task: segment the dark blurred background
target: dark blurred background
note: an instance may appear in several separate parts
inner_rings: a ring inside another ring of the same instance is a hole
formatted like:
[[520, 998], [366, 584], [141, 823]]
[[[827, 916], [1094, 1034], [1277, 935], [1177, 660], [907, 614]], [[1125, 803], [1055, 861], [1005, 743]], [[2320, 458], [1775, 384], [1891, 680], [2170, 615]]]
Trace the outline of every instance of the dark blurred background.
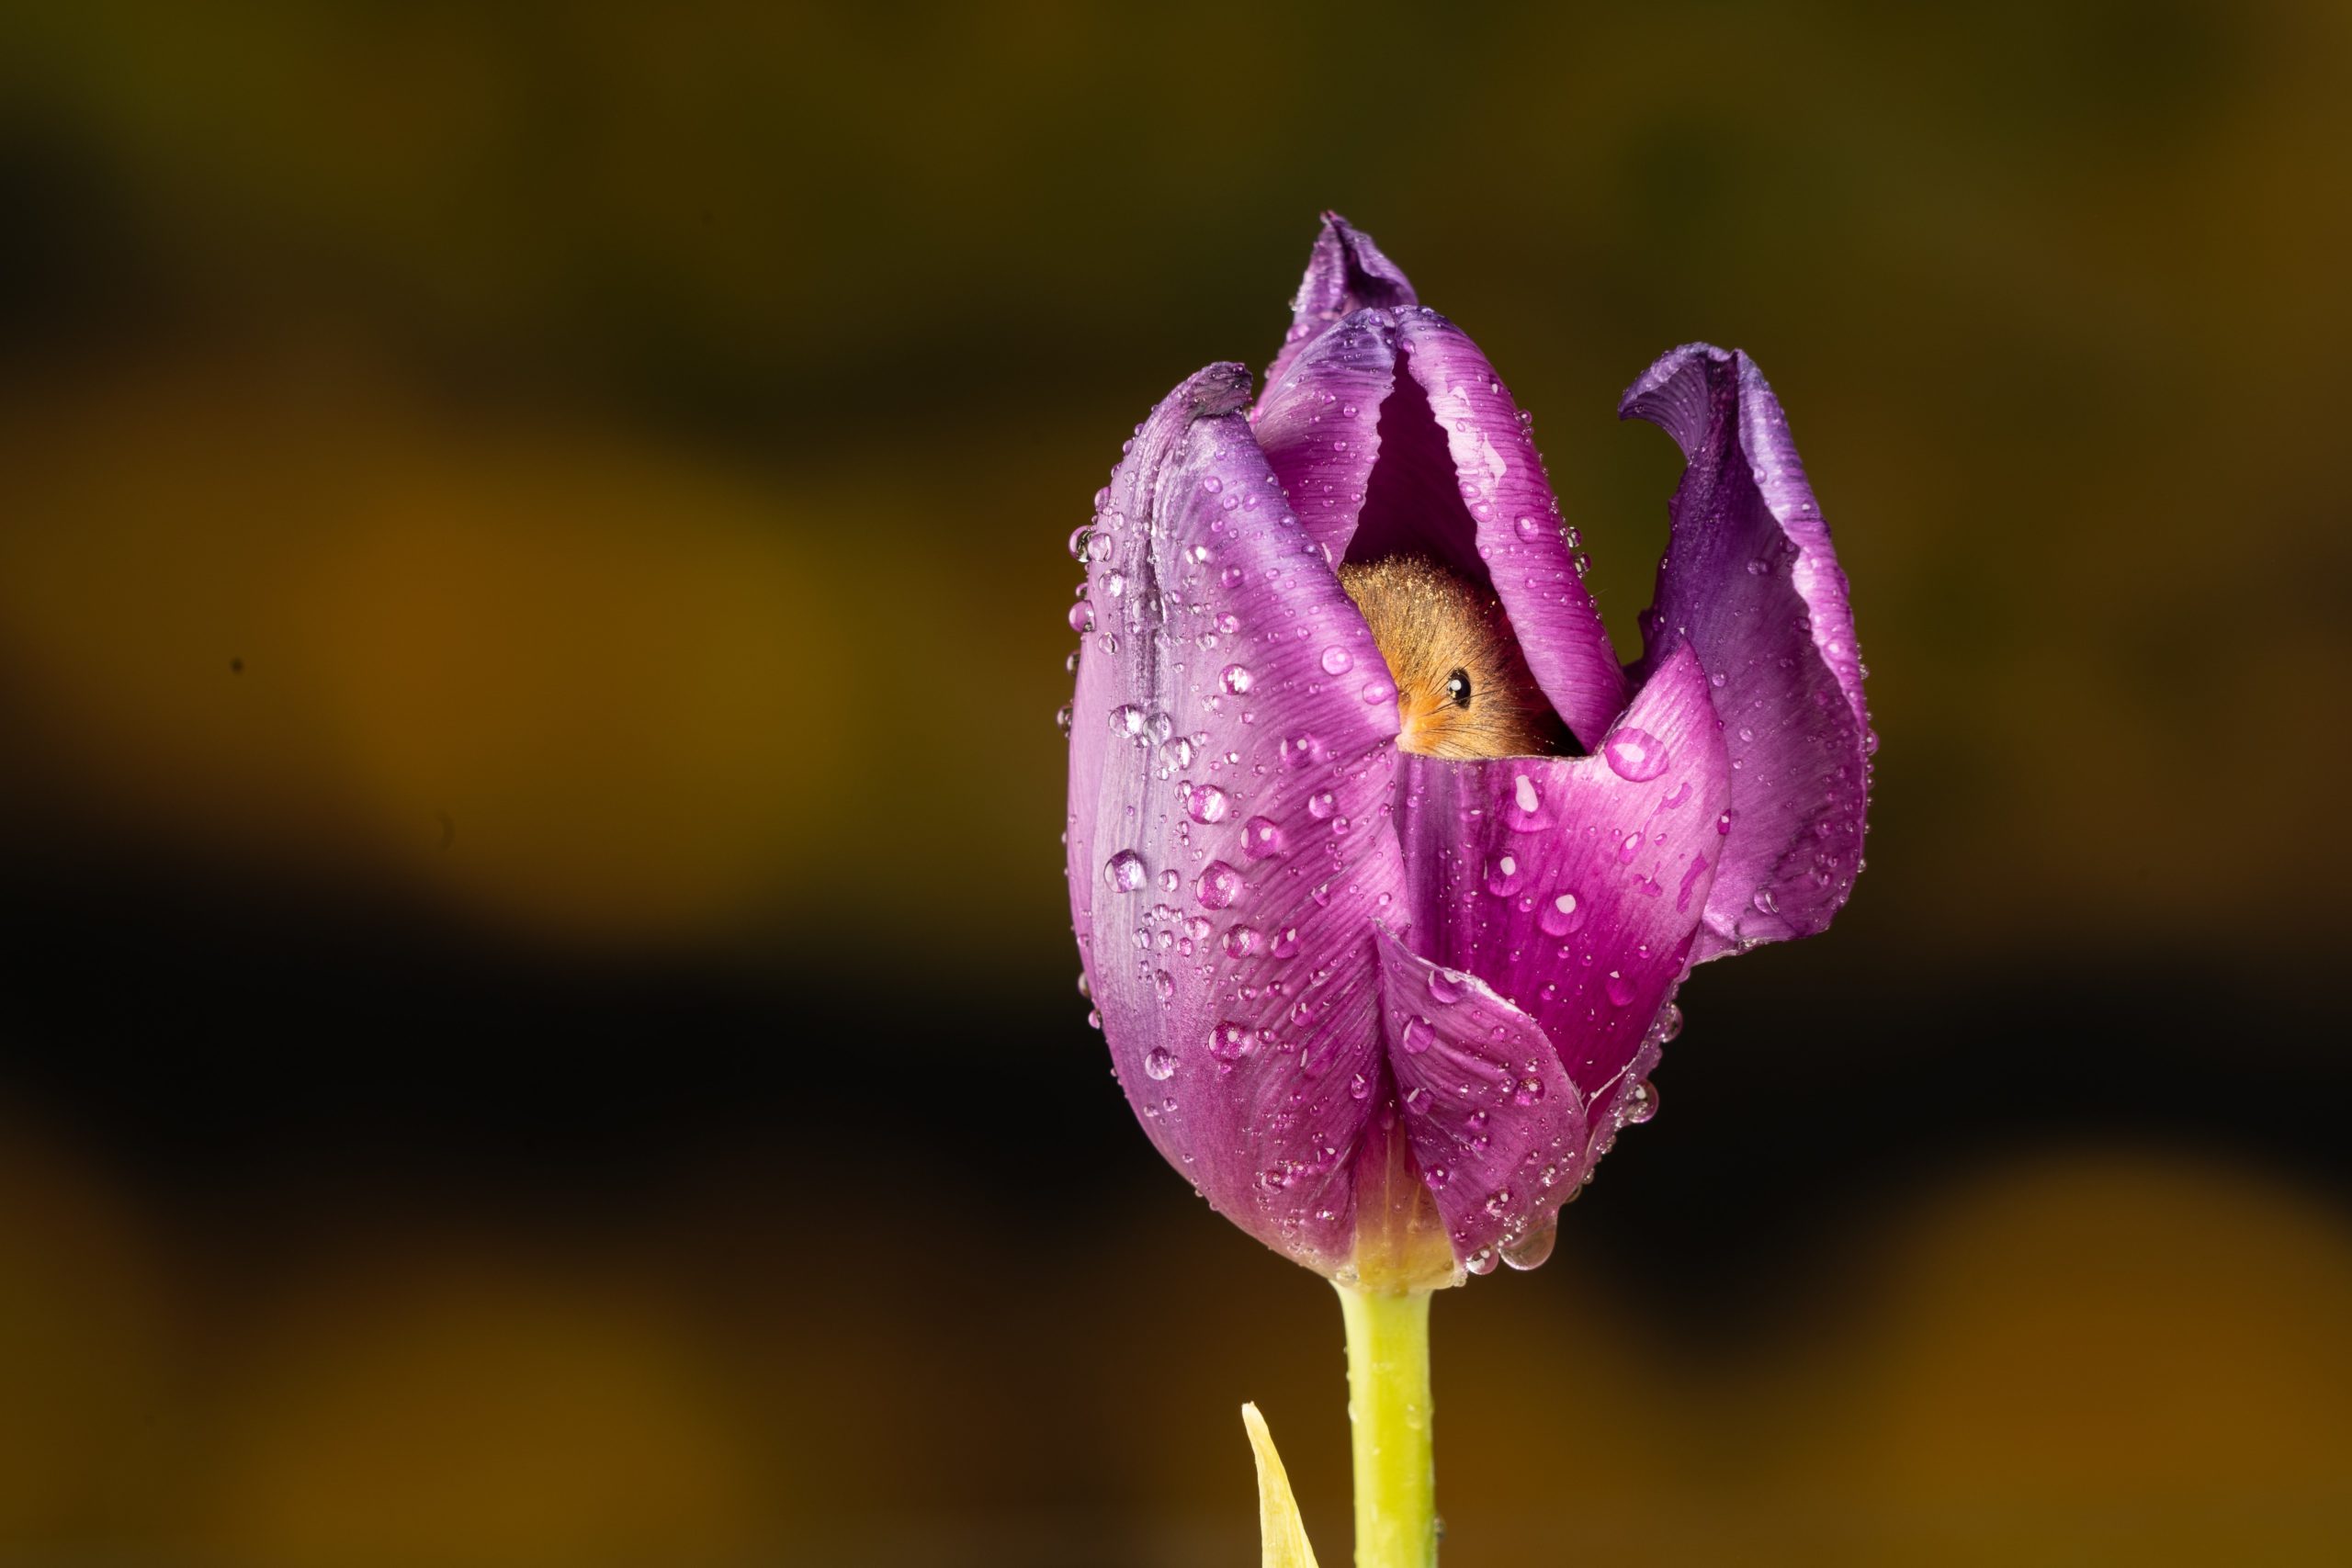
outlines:
[[1242, 1398], [1271, 1416], [1328, 1565], [1348, 1557], [1339, 1318], [1325, 1286], [1219, 1223], [1148, 1150], [1083, 1019], [1059, 864], [1068, 535], [1136, 419], [1200, 363], [1271, 356], [1321, 207], [1348, 211], [1488, 349], [1535, 424], [1621, 639], [1645, 601], [1679, 459], [1612, 400], [1659, 350], [1698, 337], [1750, 349], [1781, 391], [1851, 576], [1882, 750], [1870, 870], [1833, 936], [1702, 971], [1659, 1081], [1666, 1105], [1567, 1217], [1554, 1262], [1444, 1297], [1435, 1316], [1448, 1564], [2342, 1562], [2352, 1558], [2352, 1072], [2325, 1020], [2344, 845], [2352, 12], [2282, 4], [1526, 7], [1145, 10], [233, 4], [10, 7], [0, 26], [0, 1562], [256, 1568], [1238, 1564], [1256, 1561]]

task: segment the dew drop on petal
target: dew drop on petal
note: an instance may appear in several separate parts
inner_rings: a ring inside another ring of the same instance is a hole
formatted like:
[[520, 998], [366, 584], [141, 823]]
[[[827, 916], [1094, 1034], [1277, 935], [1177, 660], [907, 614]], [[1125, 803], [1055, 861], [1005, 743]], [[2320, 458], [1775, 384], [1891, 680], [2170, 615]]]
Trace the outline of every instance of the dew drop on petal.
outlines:
[[1246, 666], [1238, 663], [1227, 665], [1220, 674], [1220, 684], [1227, 693], [1237, 695], [1245, 694], [1250, 690], [1253, 680], [1251, 672]]
[[1649, 733], [1635, 728], [1624, 727], [1614, 731], [1604, 739], [1601, 750], [1612, 772], [1629, 782], [1642, 783], [1657, 777], [1667, 767], [1666, 748]]
[[1540, 1267], [1553, 1254], [1557, 1234], [1557, 1213], [1538, 1221], [1518, 1237], [1503, 1244], [1499, 1249], [1502, 1260], [1514, 1269], [1524, 1271]]
[[1253, 816], [1244, 826], [1242, 839], [1245, 854], [1251, 860], [1261, 860], [1279, 854], [1283, 847], [1283, 836], [1278, 824], [1265, 816]]
[[1566, 936], [1581, 928], [1589, 918], [1589, 912], [1581, 906], [1574, 892], [1563, 891], [1545, 900], [1539, 910], [1538, 922], [1544, 931], [1554, 936]]
[[1203, 871], [1194, 883], [1195, 896], [1204, 907], [1214, 909], [1227, 908], [1238, 896], [1242, 887], [1242, 879], [1238, 872], [1221, 861], [1212, 861]]
[[1105, 862], [1102, 872], [1104, 882], [1115, 892], [1131, 892], [1141, 890], [1148, 879], [1148, 871], [1140, 856], [1132, 851], [1120, 851]]
[[1325, 649], [1320, 657], [1320, 665], [1327, 674], [1337, 676], [1344, 673], [1353, 666], [1352, 656], [1344, 649], [1335, 645]]
[[1202, 784], [1189, 787], [1185, 792], [1186, 813], [1195, 821], [1204, 824], [1214, 824], [1225, 819], [1230, 804], [1224, 789], [1213, 784]]
[[1165, 1047], [1154, 1047], [1144, 1059], [1144, 1070], [1148, 1077], [1155, 1081], [1165, 1081], [1172, 1076], [1177, 1068], [1175, 1055]]
[[1427, 1051], [1436, 1039], [1436, 1030], [1428, 1019], [1417, 1016], [1407, 1022], [1402, 1032], [1400, 1042], [1402, 1050], [1408, 1055], [1418, 1055]]

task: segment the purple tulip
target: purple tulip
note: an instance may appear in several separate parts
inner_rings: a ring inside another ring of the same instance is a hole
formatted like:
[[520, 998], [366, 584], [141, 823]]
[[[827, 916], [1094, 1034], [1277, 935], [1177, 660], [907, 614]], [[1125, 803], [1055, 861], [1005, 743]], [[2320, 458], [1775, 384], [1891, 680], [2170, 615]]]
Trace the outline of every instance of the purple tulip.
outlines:
[[[1332, 1278], [1426, 1285], [1544, 1257], [1558, 1213], [1622, 1128], [1652, 1113], [1648, 1076], [1679, 1023], [1673, 995], [1694, 963], [1826, 928], [1860, 870], [1871, 736], [1845, 581], [1773, 392], [1747, 355], [1694, 344], [1666, 354], [1634, 383], [1619, 411], [1664, 427], [1687, 458], [1639, 660], [1620, 668], [1523, 416], [1472, 340], [1430, 309], [1371, 241], [1329, 214], [1256, 408], [1244, 367], [1215, 364], [1180, 385], [1137, 430], [1073, 547], [1088, 571], [1071, 622], [1082, 636], [1071, 722], [1068, 867], [1078, 942], [1118, 1077], [1154, 1144], [1220, 1212], [1278, 1251]], [[1407, 645], [1425, 610], [1483, 650], [1440, 674], [1447, 655]], [[1499, 707], [1512, 754], [1492, 754], [1449, 729]]]

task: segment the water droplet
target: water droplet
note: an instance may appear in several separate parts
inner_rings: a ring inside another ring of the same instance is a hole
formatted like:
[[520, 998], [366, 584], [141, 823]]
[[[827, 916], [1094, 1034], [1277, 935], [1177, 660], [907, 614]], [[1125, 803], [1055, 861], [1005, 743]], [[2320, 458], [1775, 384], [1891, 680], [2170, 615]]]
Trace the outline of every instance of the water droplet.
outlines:
[[1246, 694], [1250, 690], [1252, 682], [1252, 672], [1243, 664], [1236, 663], [1226, 666], [1220, 675], [1220, 684], [1227, 693], [1238, 695]]
[[1165, 1081], [1174, 1075], [1177, 1066], [1175, 1055], [1164, 1047], [1153, 1047], [1144, 1059], [1144, 1070], [1148, 1077], [1155, 1081]]
[[1473, 1275], [1483, 1276], [1493, 1273], [1498, 1265], [1497, 1254], [1493, 1248], [1482, 1247], [1470, 1254], [1464, 1261], [1464, 1268]]
[[1417, 1016], [1406, 1024], [1401, 1035], [1400, 1045], [1405, 1054], [1417, 1055], [1425, 1052], [1435, 1043], [1437, 1036], [1435, 1028], [1427, 1018]]
[[1545, 901], [1541, 908], [1537, 920], [1544, 931], [1554, 936], [1566, 936], [1581, 928], [1589, 918], [1589, 911], [1584, 908], [1573, 892], [1564, 891]]
[[1776, 914], [1778, 909], [1777, 899], [1772, 889], [1768, 886], [1758, 888], [1752, 899], [1753, 906], [1760, 912], [1767, 914]]
[[1635, 728], [1624, 727], [1613, 731], [1602, 743], [1602, 751], [1611, 770], [1628, 782], [1640, 783], [1654, 779], [1666, 770], [1667, 762], [1666, 748], [1649, 733]]
[[1069, 535], [1068, 544], [1069, 550], [1073, 559], [1082, 564], [1088, 560], [1088, 548], [1092, 534], [1091, 525], [1082, 525]]
[[1542, 536], [1544, 527], [1543, 521], [1532, 515], [1521, 515], [1516, 519], [1515, 529], [1521, 538], [1532, 541]]
[[1434, 967], [1427, 977], [1427, 987], [1432, 998], [1442, 1005], [1450, 1006], [1458, 1002], [1468, 993], [1470, 987], [1468, 976], [1459, 972]]
[[1279, 854], [1283, 847], [1283, 836], [1280, 828], [1273, 820], [1263, 816], [1253, 816], [1244, 825], [1242, 840], [1245, 853], [1250, 860], [1261, 860]]
[[1321, 762], [1329, 753], [1320, 739], [1309, 732], [1300, 732], [1284, 739], [1281, 745], [1281, 759], [1287, 768], [1300, 768]]
[[1486, 884], [1489, 892], [1497, 897], [1508, 897], [1518, 888], [1520, 878], [1520, 866], [1514, 856], [1503, 854], [1488, 863]]
[[1604, 993], [1611, 1005], [1621, 1007], [1628, 1005], [1635, 995], [1635, 984], [1617, 970], [1611, 970], [1604, 983]]
[[1073, 631], [1082, 635], [1092, 630], [1093, 626], [1092, 610], [1086, 601], [1081, 600], [1073, 603], [1068, 615], [1068, 624]]
[[1117, 892], [1133, 892], [1142, 889], [1148, 878], [1148, 871], [1140, 856], [1131, 851], [1122, 851], [1110, 857], [1104, 863], [1102, 875], [1107, 886]]
[[1298, 927], [1285, 927], [1273, 940], [1271, 950], [1275, 958], [1290, 958], [1299, 951], [1300, 943]]
[[1320, 665], [1326, 673], [1335, 676], [1341, 675], [1352, 667], [1353, 661], [1351, 655], [1343, 648], [1333, 646], [1324, 649], [1320, 659]]
[[1196, 822], [1213, 824], [1223, 820], [1227, 814], [1229, 802], [1225, 791], [1213, 784], [1188, 787], [1184, 793], [1187, 814]]
[[1146, 716], [1142, 708], [1130, 705], [1122, 705], [1111, 709], [1108, 716], [1111, 732], [1115, 736], [1129, 737], [1140, 736], [1145, 730]]
[[1731, 830], [1735, 814], [1730, 810], [1726, 810], [1719, 815], [1716, 823], [1716, 829], [1719, 835], [1728, 835]]
[[1336, 798], [1333, 792], [1326, 790], [1316, 793], [1309, 797], [1307, 807], [1310, 815], [1318, 820], [1330, 818], [1336, 809]]
[[1059, 732], [1066, 738], [1072, 733], [1074, 719], [1074, 709], [1073, 705], [1066, 703], [1057, 709], [1055, 715], [1055, 722]]
[[1212, 1056], [1220, 1063], [1231, 1066], [1250, 1053], [1255, 1043], [1253, 1035], [1247, 1026], [1238, 1022], [1229, 1021], [1220, 1022], [1212, 1030], [1209, 1040], [1209, 1050]]
[[1522, 1271], [1533, 1269], [1545, 1262], [1554, 1251], [1557, 1231], [1557, 1213], [1539, 1220], [1515, 1239], [1504, 1243], [1500, 1248], [1501, 1258], [1512, 1269]]
[[1194, 885], [1195, 896], [1204, 907], [1214, 909], [1227, 908], [1242, 891], [1243, 880], [1238, 872], [1221, 861], [1212, 861], [1203, 871]]
[[1221, 939], [1221, 944], [1225, 953], [1230, 957], [1238, 959], [1248, 956], [1256, 947], [1259, 938], [1258, 931], [1245, 924], [1237, 924], [1229, 929]]
[[1646, 1123], [1654, 1118], [1658, 1108], [1658, 1097], [1654, 1088], [1646, 1082], [1634, 1084], [1620, 1107], [1621, 1119], [1627, 1124], [1637, 1125]]

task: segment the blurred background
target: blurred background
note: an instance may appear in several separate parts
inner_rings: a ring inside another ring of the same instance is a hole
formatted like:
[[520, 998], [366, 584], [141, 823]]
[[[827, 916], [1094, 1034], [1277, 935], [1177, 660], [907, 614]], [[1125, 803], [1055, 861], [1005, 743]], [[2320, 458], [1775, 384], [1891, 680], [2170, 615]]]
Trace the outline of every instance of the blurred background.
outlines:
[[1654, 5], [1145, 14], [1077, 7], [301, 5], [11, 6], [0, 25], [0, 1562], [254, 1568], [1238, 1564], [1256, 1561], [1242, 1398], [1268, 1411], [1328, 1564], [1348, 1554], [1340, 1320], [1324, 1285], [1224, 1226], [1148, 1148], [1083, 1019], [1059, 863], [1069, 533], [1136, 419], [1203, 362], [1271, 357], [1321, 208], [1346, 210], [1484, 344], [1527, 408], [1624, 648], [1662, 545], [1677, 455], [1612, 403], [1657, 352], [1695, 337], [1750, 349], [1780, 389], [1851, 577], [1882, 737], [1871, 868], [1834, 935], [1698, 974], [1654, 1123], [1627, 1137], [1538, 1274], [1479, 1280], [1437, 1307], [1447, 1564], [2341, 1562], [2352, 1559], [2352, 1068], [2327, 1034], [2352, 659], [2343, 435], [2352, 329], [2352, 13], [2335, 4]]

